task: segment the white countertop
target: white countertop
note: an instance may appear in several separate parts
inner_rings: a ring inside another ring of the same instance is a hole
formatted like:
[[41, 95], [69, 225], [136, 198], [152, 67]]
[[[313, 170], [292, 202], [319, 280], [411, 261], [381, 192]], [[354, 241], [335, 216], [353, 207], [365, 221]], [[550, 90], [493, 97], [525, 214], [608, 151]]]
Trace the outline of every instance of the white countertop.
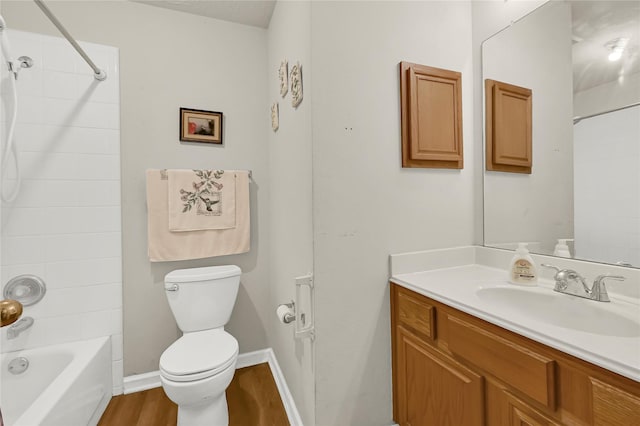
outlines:
[[[614, 294], [610, 294], [611, 303], [598, 302], [558, 293], [553, 291], [553, 282], [549, 280], [540, 280], [537, 287], [522, 287], [507, 283], [507, 271], [474, 263], [461, 266], [455, 266], [428, 270], [420, 272], [396, 273], [392, 275], [391, 281], [401, 286], [514, 332], [634, 380], [640, 383], [640, 335], [629, 337], [598, 334], [571, 328], [564, 328], [522, 312], [514, 306], [497, 303], [485, 297], [480, 297], [476, 291], [490, 287], [516, 287], [526, 292], [542, 294], [551, 294], [570, 299], [562, 300], [564, 304], [575, 303], [576, 310], [584, 307], [583, 303], [597, 303], [604, 314], [611, 312], [640, 323], [640, 306], [634, 298]], [[540, 316], [544, 316], [546, 312], [539, 312]]]

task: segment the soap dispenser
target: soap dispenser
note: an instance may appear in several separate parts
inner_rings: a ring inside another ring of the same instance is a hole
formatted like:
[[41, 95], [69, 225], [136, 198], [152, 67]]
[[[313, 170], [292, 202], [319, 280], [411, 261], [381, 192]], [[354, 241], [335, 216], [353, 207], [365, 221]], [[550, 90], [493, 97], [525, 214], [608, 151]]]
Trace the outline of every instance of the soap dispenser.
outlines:
[[514, 255], [511, 261], [509, 271], [509, 281], [514, 284], [523, 285], [529, 285], [533, 286], [537, 284], [537, 272], [535, 263], [527, 248], [527, 243], [519, 243]]
[[575, 241], [572, 239], [558, 239], [558, 243], [556, 245], [554, 249], [553, 255], [561, 257], [570, 258], [572, 257], [569, 248], [567, 244], [567, 241]]

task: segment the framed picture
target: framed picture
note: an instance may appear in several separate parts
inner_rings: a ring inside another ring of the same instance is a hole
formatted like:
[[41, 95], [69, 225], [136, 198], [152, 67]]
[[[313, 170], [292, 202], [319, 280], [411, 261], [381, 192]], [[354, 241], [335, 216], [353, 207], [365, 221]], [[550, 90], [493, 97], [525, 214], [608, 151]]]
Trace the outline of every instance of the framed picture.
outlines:
[[223, 114], [219, 112], [191, 109], [185, 108], [180, 108], [180, 141], [208, 143], [222, 144], [222, 136]]

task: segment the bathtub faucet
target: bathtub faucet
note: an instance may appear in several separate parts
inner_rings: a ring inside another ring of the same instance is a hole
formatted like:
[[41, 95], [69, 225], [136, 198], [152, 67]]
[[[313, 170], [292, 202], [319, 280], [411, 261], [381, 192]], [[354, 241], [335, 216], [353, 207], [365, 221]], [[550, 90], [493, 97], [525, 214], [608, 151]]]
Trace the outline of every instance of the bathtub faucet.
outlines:
[[20, 334], [32, 326], [35, 320], [31, 317], [23, 317], [10, 326], [7, 330], [7, 339], [13, 339], [17, 338]]

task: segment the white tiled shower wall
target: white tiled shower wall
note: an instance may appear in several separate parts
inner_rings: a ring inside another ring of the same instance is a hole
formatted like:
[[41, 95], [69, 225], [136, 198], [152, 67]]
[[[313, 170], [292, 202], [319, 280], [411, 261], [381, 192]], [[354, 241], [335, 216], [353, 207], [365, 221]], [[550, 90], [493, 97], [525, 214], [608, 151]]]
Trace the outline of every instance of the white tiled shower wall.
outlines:
[[575, 221], [574, 225], [575, 251], [577, 258], [596, 259], [609, 263], [621, 262], [640, 266], [640, 170], [637, 166], [640, 160], [640, 105], [583, 120], [574, 126], [574, 161]]
[[[64, 39], [31, 33], [8, 30], [8, 35], [14, 57], [26, 55], [34, 59], [34, 67], [20, 71], [18, 82], [18, 122], [15, 135], [22, 178], [21, 192], [15, 202], [2, 204], [1, 278], [3, 287], [11, 277], [23, 274], [34, 274], [46, 281], [47, 291], [41, 303], [25, 308], [24, 315], [35, 318], [35, 325], [14, 340], [7, 340], [5, 330], [1, 335], [1, 352], [106, 336], [112, 336], [114, 393], [120, 393], [122, 388], [122, 293], [121, 248], [119, 92], [119, 72], [118, 49], [101, 45], [80, 43], [98, 66], [106, 70], [108, 77], [103, 83], [95, 80], [91, 69]], [[10, 108], [7, 76], [3, 74], [2, 139], [6, 138]]]

